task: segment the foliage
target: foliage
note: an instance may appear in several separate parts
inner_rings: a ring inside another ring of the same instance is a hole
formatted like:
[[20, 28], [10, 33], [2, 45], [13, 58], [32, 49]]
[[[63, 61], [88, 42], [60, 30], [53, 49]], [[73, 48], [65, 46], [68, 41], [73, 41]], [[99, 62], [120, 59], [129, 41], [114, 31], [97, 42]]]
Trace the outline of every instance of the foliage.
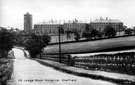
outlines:
[[46, 34], [42, 35], [42, 38], [43, 42], [47, 44], [48, 45], [51, 40], [51, 37], [48, 35], [44, 35]]
[[98, 38], [103, 38], [104, 34], [102, 31], [99, 31], [98, 36], [97, 34]]
[[112, 27], [109, 25], [105, 27], [104, 31], [104, 35], [110, 38], [111, 37], [115, 37], [116, 35], [116, 30]]
[[95, 38], [94, 39], [98, 37], [99, 31], [96, 29], [92, 29], [91, 32], [91, 37]]
[[97, 38], [102, 38], [103, 37], [103, 33], [99, 31], [96, 29], [91, 29], [91, 31], [87, 32], [83, 32], [82, 37], [89, 39], [94, 38], [94, 39]]
[[75, 39], [77, 42], [80, 38], [80, 34], [76, 31], [75, 33], [74, 31]]
[[24, 31], [18, 31], [20, 32], [16, 32], [16, 36], [15, 37], [16, 41], [16, 45], [21, 46], [23, 46], [23, 42], [27, 39], [28, 36], [29, 38], [29, 34]]
[[67, 29], [66, 34], [67, 39], [71, 38], [71, 33], [72, 33], [69, 29], [68, 31]]
[[63, 34], [64, 34], [64, 30], [63, 26], [59, 26], [60, 33]]
[[92, 35], [88, 32], [83, 32], [82, 37], [87, 38], [85, 39], [89, 39], [91, 36]]
[[33, 33], [30, 33], [28, 38], [25, 40], [23, 44], [24, 44], [26, 50], [28, 50], [31, 56], [31, 57], [35, 58], [37, 54], [40, 54], [41, 53], [43, 48], [49, 43], [51, 39], [50, 36], [46, 35], [37, 35]]
[[86, 32], [90, 32], [91, 30], [91, 26], [88, 25], [90, 24], [86, 24], [85, 31]]
[[1, 54], [0, 52], [0, 57], [6, 57], [7, 54], [9, 50], [11, 50], [15, 44], [15, 36], [13, 32], [10, 31], [12, 30], [8, 30], [4, 28], [0, 28], [0, 48]]
[[[13, 61], [11, 61], [8, 59], [3, 58], [1, 59], [0, 60], [0, 85], [7, 85], [6, 83], [6, 79], [7, 81], [11, 76], [13, 68]], [[7, 76], [7, 74], [8, 74], [8, 75]]]
[[124, 34], [128, 35], [132, 35], [132, 29], [128, 28], [130, 29], [126, 29]]

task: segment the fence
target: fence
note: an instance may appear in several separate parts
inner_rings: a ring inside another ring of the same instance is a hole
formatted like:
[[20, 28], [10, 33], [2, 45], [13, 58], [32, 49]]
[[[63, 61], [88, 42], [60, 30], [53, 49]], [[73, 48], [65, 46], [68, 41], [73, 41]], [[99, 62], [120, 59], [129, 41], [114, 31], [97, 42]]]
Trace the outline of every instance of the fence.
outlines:
[[[71, 56], [69, 55], [61, 55], [61, 62], [65, 64], [69, 65], [73, 64], [71, 63], [72, 61]], [[46, 55], [42, 54], [42, 59], [50, 60], [54, 61], [59, 62], [59, 55]]]
[[[109, 54], [104, 54], [89, 56], [76, 57], [72, 57], [68, 55], [62, 55], [62, 63], [69, 65], [70, 65], [81, 68], [92, 70], [110, 71], [112, 72], [127, 73], [125, 74], [135, 75], [135, 52], [131, 52], [129, 53], [125, 53]], [[42, 55], [43, 60], [44, 59], [56, 61], [58, 62], [59, 60], [59, 55]]]
[[124, 73], [128, 74], [135, 75], [135, 53], [121, 53], [117, 54], [109, 54], [97, 55], [93, 56], [77, 57], [75, 59], [75, 64], [74, 66], [86, 69], [95, 70], [109, 71], [116, 72]]

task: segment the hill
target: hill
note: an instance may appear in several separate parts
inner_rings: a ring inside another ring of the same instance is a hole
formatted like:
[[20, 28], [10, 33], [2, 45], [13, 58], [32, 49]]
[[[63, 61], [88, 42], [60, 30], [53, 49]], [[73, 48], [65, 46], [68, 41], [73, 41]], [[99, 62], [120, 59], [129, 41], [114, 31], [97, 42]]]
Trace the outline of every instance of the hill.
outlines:
[[[99, 40], [91, 41], [81, 42], [71, 43], [67, 43], [61, 44], [61, 49], [62, 53], [72, 54], [77, 53], [87, 53], [98, 52], [105, 51], [118, 50], [127, 49], [134, 48], [135, 46], [135, 36], [130, 36], [126, 37], [122, 37], [116, 38], [107, 39]], [[44, 47], [43, 53], [46, 54], [58, 54], [59, 52], [59, 45], [57, 44], [53, 45], [48, 45], [45, 49]]]

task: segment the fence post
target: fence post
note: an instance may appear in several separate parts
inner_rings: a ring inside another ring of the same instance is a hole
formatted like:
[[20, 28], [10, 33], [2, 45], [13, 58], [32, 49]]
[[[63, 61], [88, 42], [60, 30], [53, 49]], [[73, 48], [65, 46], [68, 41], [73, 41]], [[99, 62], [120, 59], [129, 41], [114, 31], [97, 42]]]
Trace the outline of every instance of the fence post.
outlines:
[[68, 55], [68, 65], [71, 65], [71, 57], [72, 56]]

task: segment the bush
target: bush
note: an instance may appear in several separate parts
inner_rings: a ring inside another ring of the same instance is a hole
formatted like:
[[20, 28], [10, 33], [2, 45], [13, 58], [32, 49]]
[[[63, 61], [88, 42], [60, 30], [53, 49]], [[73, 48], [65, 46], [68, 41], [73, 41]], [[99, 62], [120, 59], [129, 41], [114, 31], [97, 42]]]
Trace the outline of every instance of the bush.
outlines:
[[50, 42], [51, 39], [50, 36], [46, 35], [37, 35], [33, 33], [32, 32], [29, 36], [30, 38], [25, 40], [24, 45], [26, 50], [28, 50], [31, 56], [31, 57], [36, 58], [36, 55], [41, 53], [43, 48], [47, 46], [46, 45]]
[[87, 38], [85, 39], [89, 39], [94, 38], [94, 39], [98, 38], [102, 38], [103, 37], [103, 33], [99, 31], [96, 29], [91, 29], [91, 31], [87, 32], [83, 32], [82, 37]]
[[74, 33], [75, 37], [75, 39], [77, 42], [80, 38], [80, 34], [77, 32]]
[[4, 28], [1, 28], [0, 26], [0, 58], [4, 57], [8, 57], [7, 56], [8, 51], [12, 49], [15, 44], [15, 37], [13, 33], [12, 31], [11, 33], [11, 31]]
[[8, 60], [8, 59], [3, 58], [1, 59], [0, 60], [0, 85], [6, 85], [6, 81], [11, 77], [13, 69], [13, 61]]
[[88, 32], [83, 32], [82, 37], [87, 39], [91, 38], [91, 34]]
[[104, 31], [104, 35], [110, 38], [111, 37], [115, 37], [116, 35], [116, 30], [112, 27], [108, 25], [108, 26], [105, 27]]
[[128, 35], [132, 35], [132, 29], [126, 29], [124, 34]]
[[91, 32], [91, 37], [95, 38], [94, 39], [98, 37], [99, 33], [100, 32], [96, 29], [92, 29]]

